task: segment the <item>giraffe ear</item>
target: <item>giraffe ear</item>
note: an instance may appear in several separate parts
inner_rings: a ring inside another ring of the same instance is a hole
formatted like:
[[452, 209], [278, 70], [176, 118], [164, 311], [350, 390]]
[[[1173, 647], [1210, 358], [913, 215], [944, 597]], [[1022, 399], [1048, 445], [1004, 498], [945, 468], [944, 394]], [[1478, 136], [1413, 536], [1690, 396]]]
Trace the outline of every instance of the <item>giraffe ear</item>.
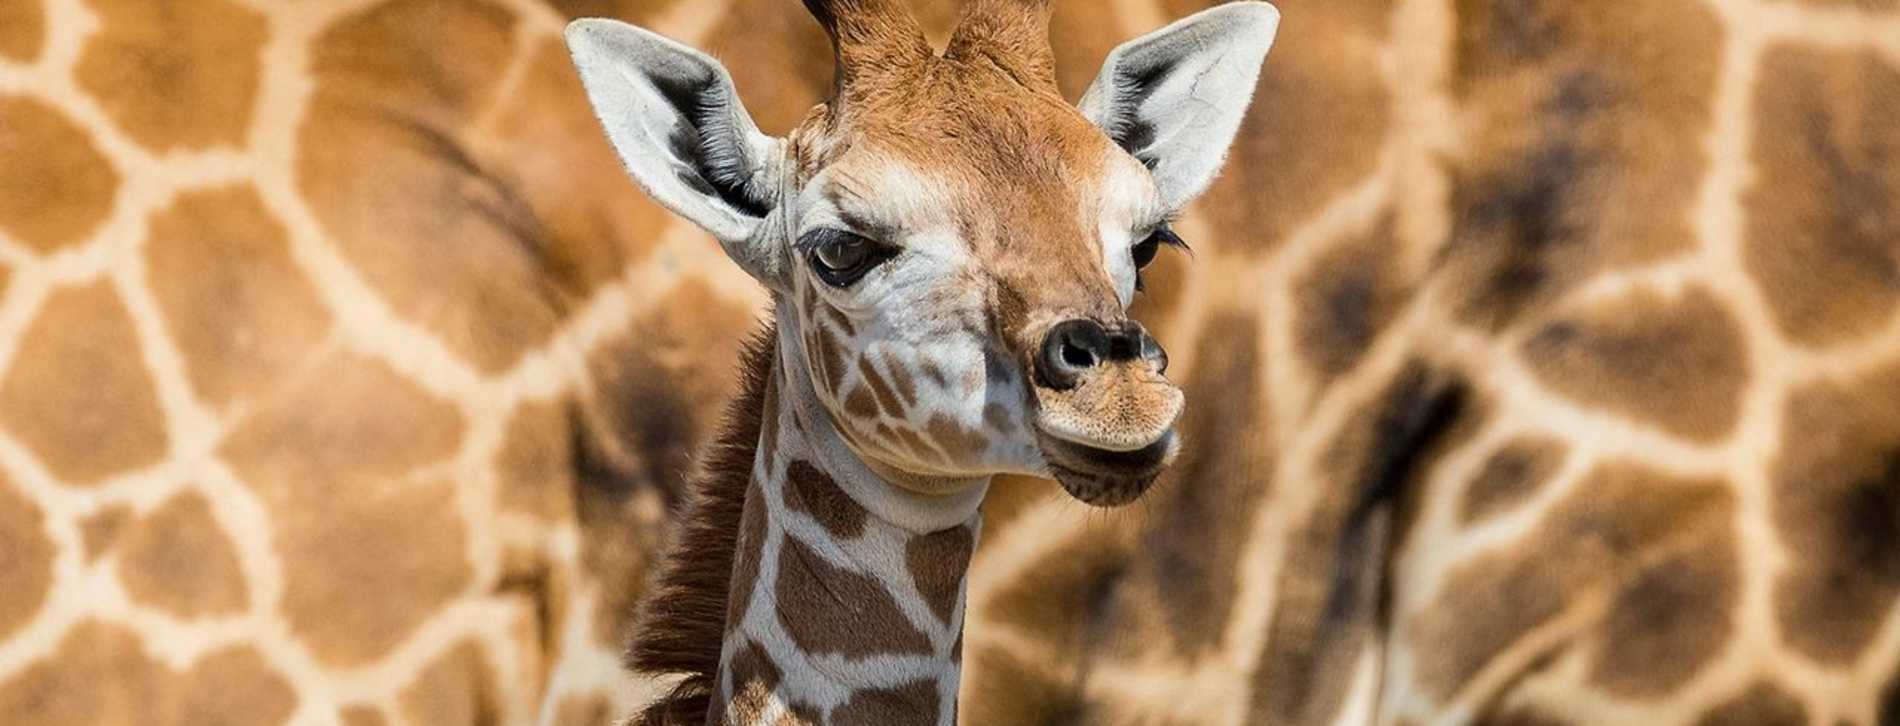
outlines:
[[1225, 4], [1193, 15], [1115, 48], [1079, 104], [1081, 112], [1151, 170], [1158, 190], [1169, 209], [1179, 209], [1205, 190], [1219, 171], [1248, 106], [1265, 57], [1274, 41], [1280, 13], [1269, 3], [1248, 1]]
[[569, 23], [564, 36], [591, 105], [630, 176], [657, 202], [712, 233], [731, 257], [756, 278], [770, 282], [780, 270], [774, 244], [758, 238], [763, 223], [777, 202], [772, 172], [781, 142], [760, 132], [742, 104], [727, 71], [714, 59], [649, 31], [613, 20], [588, 18]]

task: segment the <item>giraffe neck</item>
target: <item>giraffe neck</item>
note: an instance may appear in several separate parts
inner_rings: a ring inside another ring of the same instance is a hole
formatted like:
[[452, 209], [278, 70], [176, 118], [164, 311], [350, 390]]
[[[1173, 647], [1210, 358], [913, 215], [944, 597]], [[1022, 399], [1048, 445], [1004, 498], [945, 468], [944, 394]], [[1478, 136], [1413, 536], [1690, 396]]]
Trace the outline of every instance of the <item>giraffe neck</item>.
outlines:
[[[743, 507], [725, 634], [710, 723], [778, 723], [785, 713], [815, 724], [839, 723], [953, 724], [961, 660], [965, 576], [981, 523], [978, 509], [989, 479], [970, 480], [947, 495], [913, 493], [852, 452], [812, 391], [796, 334], [780, 334], [775, 362], [765, 384], [760, 439]], [[779, 330], [791, 330], [795, 316], [780, 309]]]

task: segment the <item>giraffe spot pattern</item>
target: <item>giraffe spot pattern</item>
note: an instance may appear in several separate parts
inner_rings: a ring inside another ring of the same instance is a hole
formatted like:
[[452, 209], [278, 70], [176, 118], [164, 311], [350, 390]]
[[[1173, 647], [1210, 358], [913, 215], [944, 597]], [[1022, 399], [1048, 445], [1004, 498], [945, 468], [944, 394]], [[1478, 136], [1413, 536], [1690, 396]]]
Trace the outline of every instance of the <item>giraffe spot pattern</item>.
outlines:
[[[316, 89], [298, 134], [294, 181], [317, 219], [344, 258], [402, 318], [432, 331], [452, 350], [486, 374], [504, 371], [554, 331], [563, 296], [546, 275], [544, 232], [517, 188], [474, 154], [465, 127], [488, 105], [513, 49], [515, 20], [507, 11], [487, 3], [438, 0], [394, 0], [344, 18], [318, 38], [309, 51]], [[440, 37], [455, 37], [454, 45], [435, 41]]]
[[0, 474], [0, 591], [8, 594], [0, 599], [0, 641], [5, 641], [27, 624], [40, 609], [52, 585], [55, 548], [44, 530], [44, 517], [38, 506], [16, 489], [4, 474]]
[[1556, 471], [1563, 459], [1565, 451], [1563, 444], [1555, 439], [1542, 436], [1523, 436], [1506, 442], [1488, 457], [1478, 472], [1466, 486], [1459, 507], [1461, 523], [1471, 525], [1509, 510], [1533, 497]]
[[[733, 698], [724, 711], [734, 717], [723, 721], [712, 719], [717, 723], [752, 724], [763, 723], [763, 714], [773, 701], [782, 678], [782, 672], [765, 648], [749, 638], [737, 651], [729, 662], [727, 670], [731, 677]], [[789, 713], [773, 726], [814, 726], [824, 722], [817, 708], [808, 704], [792, 701], [785, 704]], [[721, 706], [717, 698], [711, 706], [716, 709]]]
[[379, 711], [367, 706], [351, 706], [343, 708], [339, 715], [339, 719], [344, 726], [387, 726], [387, 721]]
[[41, 0], [16, 0], [0, 5], [0, 58], [26, 63], [33, 61], [43, 49], [46, 39], [45, 15]]
[[951, 626], [957, 599], [963, 590], [963, 583], [975, 545], [975, 534], [968, 526], [960, 526], [914, 537], [906, 543], [906, 565], [917, 588], [931, 610], [946, 627]]
[[[1261, 446], [1186, 446], [1149, 496], [1156, 498], [1150, 522], [1140, 531], [1137, 549], [1142, 555], [1133, 566], [1140, 586], [1153, 589], [1168, 636], [1181, 656], [1204, 656], [1221, 642], [1234, 613], [1239, 574], [1237, 568], [1259, 500], [1272, 488], [1273, 452]], [[1230, 333], [1203, 337], [1185, 381], [1185, 394], [1190, 402], [1234, 401], [1239, 406], [1189, 405], [1180, 424], [1181, 436], [1187, 441], [1268, 436], [1266, 419], [1259, 414], [1267, 403], [1260, 381], [1259, 320], [1250, 312], [1229, 309], [1212, 312], [1207, 328]]]
[[1715, 442], [1726, 436], [1739, 420], [1740, 399], [1750, 373], [1740, 330], [1722, 303], [1704, 289], [1692, 288], [1673, 299], [1642, 290], [1562, 316], [1540, 327], [1520, 348], [1525, 363], [1544, 385], [1568, 398], [1605, 407], [1616, 412], [1654, 424], [1667, 432], [1701, 442]]
[[402, 711], [412, 724], [500, 724], [499, 684], [480, 647], [472, 642], [464, 642], [452, 648], [422, 670], [420, 674], [397, 698]]
[[1416, 361], [1407, 364], [1376, 396], [1354, 405], [1360, 409], [1319, 455], [1306, 485], [1326, 493], [1304, 520], [1292, 525], [1285, 563], [1277, 581], [1276, 607], [1266, 634], [1265, 649], [1251, 678], [1254, 688], [1249, 720], [1276, 723], [1331, 722], [1343, 705], [1364, 643], [1376, 635], [1389, 543], [1405, 541], [1405, 503], [1417, 496], [1415, 479], [1448, 450], [1470, 438], [1481, 425], [1481, 412], [1466, 406], [1464, 380]]
[[76, 82], [91, 95], [122, 132], [150, 150], [197, 149], [220, 145], [242, 146], [245, 139], [260, 85], [261, 65], [259, 56], [267, 34], [266, 21], [256, 13], [222, 0], [209, 0], [177, 5], [162, 5], [140, 0], [93, 0], [89, 3], [98, 14], [103, 27], [89, 39], [75, 69]]
[[768, 505], [763, 491], [755, 481], [748, 483], [737, 541], [738, 554], [734, 560], [727, 607], [727, 632], [735, 631], [746, 617], [764, 558], [764, 546], [768, 528], [767, 513]]
[[0, 420], [63, 484], [90, 486], [109, 476], [159, 462], [170, 444], [163, 417], [129, 313], [109, 282], [100, 282], [53, 292], [27, 330], [0, 386]]
[[227, 648], [206, 654], [180, 674], [151, 659], [137, 634], [116, 625], [87, 621], [73, 626], [61, 639], [55, 652], [18, 672], [0, 686], [0, 710], [13, 726], [77, 726], [114, 723], [137, 723], [155, 726], [273, 726], [286, 722], [296, 707], [297, 696], [288, 683], [250, 648]]
[[517, 189], [538, 227], [545, 278], [577, 297], [583, 297], [622, 274], [629, 264], [645, 260], [676, 220], [639, 190], [625, 174], [588, 104], [564, 43], [558, 37], [541, 41], [514, 91], [499, 99], [493, 123], [470, 140], [471, 148]]
[[88, 133], [55, 109], [40, 101], [16, 96], [0, 95], [0, 167], [7, 171], [0, 175], [0, 230], [39, 254], [52, 253], [80, 242], [93, 233], [111, 212], [121, 179], [114, 167], [95, 147]]
[[573, 496], [576, 484], [573, 422], [568, 408], [559, 403], [536, 402], [526, 404], [517, 409], [507, 425], [504, 444], [496, 451], [494, 462], [498, 506], [504, 511], [526, 515], [550, 524], [570, 520], [574, 512]]
[[1470, 141], [1452, 170], [1450, 243], [1439, 259], [1454, 314], [1469, 324], [1497, 330], [1542, 308], [1584, 279], [1681, 254], [1694, 245], [1688, 212], [1699, 186], [1682, 181], [1700, 178], [1707, 163], [1704, 151], [1721, 42], [1720, 23], [1704, 5], [1677, 3], [1624, 3], [1588, 7], [1559, 0], [1528, 0], [1506, 3], [1458, 0], [1450, 89], [1463, 112], [1464, 138]]
[[633, 608], [661, 542], [662, 522], [640, 506], [642, 492], [655, 492], [674, 511], [682, 504], [694, 456], [717, 432], [717, 412], [738, 393], [736, 365], [706, 365], [704, 361], [739, 361], [744, 341], [757, 324], [751, 309], [722, 297], [705, 282], [691, 278], [660, 292], [669, 304], [654, 306], [627, 326], [625, 334], [597, 346], [587, 359], [592, 385], [578, 405], [604, 415], [581, 417], [573, 434], [574, 504], [582, 532], [582, 564], [588, 572], [617, 573], [604, 581], [595, 616], [594, 640], [617, 648], [625, 636]]
[[1696, 722], [1696, 726], [1805, 726], [1809, 721], [1804, 705], [1772, 682], [1761, 681], [1755, 683], [1742, 692], [1714, 707]]
[[999, 726], [1037, 726], [1049, 724], [1085, 724], [1105, 715], [1082, 690], [1080, 682], [1029, 663], [1002, 647], [979, 647], [973, 653], [962, 689], [963, 693], [984, 694], [981, 698], [966, 699], [958, 705], [970, 716], [960, 723], [995, 724]]
[[212, 513], [209, 501], [196, 492], [187, 492], [170, 499], [126, 534], [116, 572], [134, 601], [162, 609], [181, 618], [238, 613], [248, 608], [248, 594], [236, 551]]
[[95, 561], [106, 554], [116, 545], [126, 526], [135, 518], [129, 506], [112, 504], [82, 518], [79, 523], [81, 541], [85, 559], [89, 563]]
[[[1277, 44], [1264, 66], [1242, 126], [1220, 178], [1197, 205], [1215, 233], [1210, 241], [1224, 252], [1262, 253], [1280, 246], [1300, 221], [1308, 219], [1354, 184], [1373, 174], [1391, 122], [1391, 101], [1377, 55], [1365, 50], [1385, 42], [1392, 4], [1389, 0], [1354, 0], [1329, 4], [1300, 15], [1301, 42]], [[1168, 0], [1169, 16], [1178, 16], [1216, 4], [1207, 0]], [[1182, 287], [1161, 281], [1152, 287], [1159, 291], [1178, 291]]]
[[246, 185], [186, 192], [150, 219], [150, 237], [145, 248], [148, 277], [171, 339], [184, 357], [193, 391], [220, 409], [267, 396], [278, 382], [291, 377], [308, 358], [331, 324], [315, 290], [291, 260], [284, 226], [269, 214], [255, 188]]
[[1353, 368], [1393, 320], [1413, 290], [1401, 276], [1394, 218], [1388, 213], [1364, 236], [1348, 241], [1318, 256], [1295, 282], [1294, 297], [1297, 307], [1295, 349], [1318, 377], [1321, 388]]
[[833, 710], [830, 723], [836, 726], [879, 726], [895, 724], [935, 724], [939, 715], [940, 699], [936, 682], [925, 680], [894, 688], [867, 689], [854, 692], [848, 700]]
[[[927, 636], [907, 619], [889, 592], [873, 578], [834, 566], [795, 537], [787, 536], [781, 545], [774, 593], [785, 631], [801, 650], [813, 655], [834, 654], [855, 658], [878, 654], [906, 654], [929, 655], [935, 652]], [[785, 617], [785, 613], [828, 613], [827, 618]]]
[[1692, 677], [1718, 650], [1732, 628], [1729, 613], [1736, 599], [1732, 497], [1723, 482], [1675, 477], [1636, 463], [1619, 461], [1598, 465], [1520, 541], [1452, 568], [1434, 601], [1409, 619], [1403, 636], [1417, 659], [1418, 683], [1430, 693], [1449, 698], [1496, 656], [1593, 590], [1608, 594], [1611, 605], [1600, 632], [1591, 633], [1581, 645], [1597, 653], [1591, 674], [1600, 684], [1619, 692], [1649, 694], [1673, 690]]
[[812, 517], [834, 537], [843, 540], [855, 539], [865, 531], [868, 512], [845, 492], [830, 475], [804, 461], [794, 460], [788, 464], [784, 491], [786, 504], [789, 509]]
[[1871, 51], [1851, 53], [1779, 46], [1767, 52], [1754, 98], [1753, 186], [1744, 192], [1741, 205], [1748, 217], [1744, 250], [1744, 266], [1758, 283], [1781, 334], [1809, 347], [1839, 343], [1879, 331], [1900, 306], [1900, 173], [1893, 156], [1900, 151], [1900, 130], [1892, 121], [1892, 109], [1900, 106], [1900, 70], [1882, 61]]
[[456, 407], [434, 398], [378, 361], [342, 357], [321, 363], [327, 375], [306, 380], [248, 418], [226, 439], [221, 451], [247, 485], [261, 497], [277, 530], [272, 544], [286, 571], [282, 609], [293, 633], [309, 645], [319, 661], [335, 666], [360, 665], [382, 656], [468, 585], [471, 575], [453, 483], [418, 472], [427, 465], [442, 462], [455, 451], [465, 427]]
[[1900, 550], [1892, 545], [1900, 539], [1900, 364], [1891, 364], [1855, 379], [1817, 384], [1791, 392], [1785, 404], [1781, 428], [1785, 437], [1772, 467], [1772, 515], [1791, 563], [1775, 582], [1773, 601], [1783, 640], [1797, 651], [1824, 664], [1845, 665], [1855, 662], [1873, 639], [1877, 629], [1900, 598]]

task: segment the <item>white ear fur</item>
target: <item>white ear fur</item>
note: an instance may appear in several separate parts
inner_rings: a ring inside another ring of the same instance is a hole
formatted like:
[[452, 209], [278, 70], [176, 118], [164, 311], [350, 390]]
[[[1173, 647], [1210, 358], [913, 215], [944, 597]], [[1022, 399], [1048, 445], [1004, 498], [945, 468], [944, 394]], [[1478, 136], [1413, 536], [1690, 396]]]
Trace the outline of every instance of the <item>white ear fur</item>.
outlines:
[[569, 23], [564, 36], [590, 102], [627, 171], [655, 201], [709, 231], [741, 267], [768, 284], [782, 274], [781, 249], [756, 233], [777, 202], [773, 175], [781, 142], [760, 132], [743, 107], [727, 71], [712, 58], [646, 30], [613, 20], [588, 18]]
[[1248, 106], [1264, 60], [1277, 32], [1279, 13], [1270, 3], [1249, 1], [1226, 4], [1203, 11], [1115, 48], [1079, 104], [1082, 113], [1150, 169], [1165, 204], [1171, 209], [1180, 209], [1206, 189], [1220, 170]]

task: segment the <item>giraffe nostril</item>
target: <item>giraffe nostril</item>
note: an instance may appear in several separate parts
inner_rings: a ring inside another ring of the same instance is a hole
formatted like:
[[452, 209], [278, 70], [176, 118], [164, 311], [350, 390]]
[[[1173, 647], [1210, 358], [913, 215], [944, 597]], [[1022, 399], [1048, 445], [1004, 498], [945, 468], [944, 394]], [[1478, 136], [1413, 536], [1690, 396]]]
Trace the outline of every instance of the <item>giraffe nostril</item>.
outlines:
[[1107, 361], [1110, 345], [1107, 333], [1100, 323], [1086, 319], [1074, 319], [1057, 324], [1045, 335], [1036, 365], [1039, 382], [1046, 387], [1061, 390], [1073, 388], [1087, 371]]

